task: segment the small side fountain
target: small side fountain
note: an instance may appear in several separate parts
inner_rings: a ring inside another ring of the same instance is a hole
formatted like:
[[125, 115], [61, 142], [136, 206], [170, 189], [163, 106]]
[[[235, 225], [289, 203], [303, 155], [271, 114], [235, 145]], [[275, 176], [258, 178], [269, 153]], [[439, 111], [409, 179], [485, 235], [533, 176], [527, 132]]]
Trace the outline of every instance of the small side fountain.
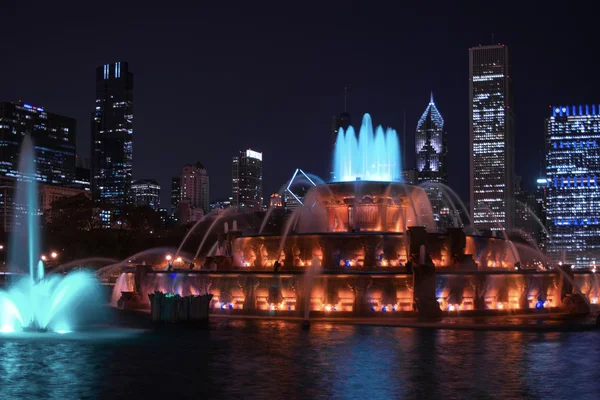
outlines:
[[84, 298], [94, 298], [98, 288], [97, 283], [92, 274], [84, 271], [73, 272], [64, 277], [57, 275], [46, 276], [44, 263], [40, 260], [40, 232], [37, 184], [35, 178], [34, 150], [30, 138], [26, 136], [22, 144], [19, 163], [20, 176], [17, 182], [13, 229], [10, 239], [9, 267], [15, 274], [24, 274], [23, 267], [28, 267], [29, 273], [13, 282], [7, 291], [0, 291], [0, 332], [7, 333], [18, 331], [29, 331], [66, 333], [71, 330], [74, 318], [73, 307]]

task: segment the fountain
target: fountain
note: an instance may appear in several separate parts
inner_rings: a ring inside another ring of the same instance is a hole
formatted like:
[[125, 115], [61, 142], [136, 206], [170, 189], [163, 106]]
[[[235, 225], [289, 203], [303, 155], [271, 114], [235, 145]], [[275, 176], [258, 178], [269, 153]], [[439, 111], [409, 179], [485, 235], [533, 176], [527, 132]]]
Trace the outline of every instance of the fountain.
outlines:
[[[304, 207], [295, 208], [278, 234], [244, 234], [236, 229], [218, 237], [220, 263], [207, 263], [198, 270], [176, 270], [166, 273], [158, 265], [135, 284], [146, 294], [163, 289], [180, 296], [213, 295], [210, 305], [213, 314], [265, 316], [281, 315], [298, 318], [306, 328], [314, 318], [364, 318], [417, 317], [435, 319], [440, 317], [519, 314], [582, 313], [595, 307], [600, 292], [594, 271], [573, 271], [572, 276], [563, 277], [562, 271], [547, 268], [548, 260], [537, 247], [511, 241], [508, 237], [484, 237], [466, 220], [460, 220], [459, 211], [466, 209], [457, 195], [445, 186], [437, 184], [408, 185], [401, 182], [400, 149], [396, 133], [391, 129], [373, 128], [369, 114], [364, 117], [357, 139], [353, 127], [339, 133], [334, 153], [335, 179], [330, 183], [319, 183], [307, 191], [302, 200]], [[428, 190], [442, 191], [442, 205], [455, 217], [452, 224], [441, 229], [434, 217]], [[196, 256], [208, 250], [206, 235], [201, 241]], [[122, 279], [123, 286], [133, 280]], [[207, 259], [214, 258], [210, 249]], [[119, 290], [135, 290], [121, 286]], [[144, 295], [141, 301], [148, 306]]]
[[74, 320], [73, 309], [83, 298], [92, 298], [98, 289], [93, 274], [83, 271], [72, 272], [64, 277], [58, 274], [46, 276], [44, 263], [40, 260], [40, 234], [39, 213], [34, 151], [30, 138], [26, 136], [22, 144], [19, 163], [19, 178], [17, 183], [13, 225], [14, 229], [9, 240], [9, 266], [15, 274], [22, 275], [5, 291], [0, 291], [0, 332], [7, 333], [18, 331], [34, 331], [45, 332], [50, 330], [59, 333], [65, 333], [73, 329]]

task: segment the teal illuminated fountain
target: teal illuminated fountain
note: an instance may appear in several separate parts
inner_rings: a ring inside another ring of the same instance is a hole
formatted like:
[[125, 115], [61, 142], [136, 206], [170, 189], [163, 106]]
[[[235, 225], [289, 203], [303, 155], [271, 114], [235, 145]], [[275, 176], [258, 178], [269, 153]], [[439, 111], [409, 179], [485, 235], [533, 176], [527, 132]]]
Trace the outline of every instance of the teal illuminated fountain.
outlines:
[[30, 139], [27, 135], [22, 143], [19, 165], [19, 174], [15, 190], [16, 195], [14, 204], [13, 227], [9, 242], [9, 267], [14, 274], [22, 276], [12, 283], [7, 291], [0, 291], [0, 332], [5, 333], [20, 331], [33, 331], [44, 332], [49, 330], [64, 334], [70, 330], [74, 319], [72, 314], [75, 307], [82, 299], [97, 291], [97, 283], [92, 274], [85, 271], [76, 271], [66, 276], [54, 275], [45, 276], [45, 267], [40, 258], [40, 231], [38, 199], [34, 150]]

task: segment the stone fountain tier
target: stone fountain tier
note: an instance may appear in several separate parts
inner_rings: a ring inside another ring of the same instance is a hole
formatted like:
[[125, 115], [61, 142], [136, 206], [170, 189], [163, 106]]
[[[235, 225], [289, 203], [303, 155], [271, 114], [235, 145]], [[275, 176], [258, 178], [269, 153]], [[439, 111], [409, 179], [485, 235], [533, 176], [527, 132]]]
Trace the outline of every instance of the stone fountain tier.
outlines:
[[327, 218], [323, 231], [332, 232], [404, 232], [408, 226], [413, 226], [417, 225], [435, 227], [431, 206], [425, 191], [420, 187], [394, 182], [357, 181], [348, 182], [339, 182], [319, 185], [314, 188], [307, 203], [319, 203], [326, 212]]
[[[179, 320], [175, 315], [176, 303], [187, 298], [205, 294], [213, 296], [209, 305], [212, 312], [251, 315], [287, 315], [301, 317], [306, 309], [310, 309], [311, 316], [352, 317], [381, 317], [421, 315], [428, 317], [437, 317], [442, 313], [447, 316], [476, 316], [541, 313], [556, 311], [581, 314], [583, 309], [575, 309], [565, 302], [566, 297], [575, 300], [574, 293], [567, 293], [561, 282], [561, 274], [557, 271], [534, 271], [530, 270], [514, 271], [453, 271], [443, 272], [425, 264], [414, 265], [412, 274], [389, 271], [323, 271], [315, 277], [310, 289], [311, 294], [306, 293], [306, 280], [303, 271], [298, 270], [285, 272], [240, 270], [236, 271], [205, 271], [165, 272], [153, 271], [144, 276], [141, 289], [144, 295], [141, 299], [152, 299], [146, 294], [158, 291], [180, 294], [172, 297], [170, 311], [155, 320]], [[592, 272], [575, 272], [573, 280], [592, 304], [597, 304], [599, 287]]]
[[[388, 270], [404, 268], [415, 252], [411, 253], [409, 246], [409, 235], [401, 233], [359, 232], [328, 232], [322, 233], [289, 234], [282, 246], [282, 236], [247, 236], [236, 238], [231, 245], [232, 251], [231, 267], [255, 270], [271, 270], [278, 259], [282, 269], [302, 269], [309, 265], [313, 257], [318, 257], [323, 267], [327, 269], [356, 270]], [[454, 229], [445, 234], [427, 232], [419, 227], [410, 227], [409, 230], [415, 233], [426, 247], [426, 251], [436, 268], [449, 268], [463, 270], [475, 270], [479, 268], [474, 258], [478, 260], [480, 270], [490, 267], [514, 270], [515, 259], [506, 241], [496, 238], [465, 235], [461, 229]], [[522, 260], [520, 264], [527, 265], [526, 260]], [[417, 253], [420, 245], [415, 247]]]

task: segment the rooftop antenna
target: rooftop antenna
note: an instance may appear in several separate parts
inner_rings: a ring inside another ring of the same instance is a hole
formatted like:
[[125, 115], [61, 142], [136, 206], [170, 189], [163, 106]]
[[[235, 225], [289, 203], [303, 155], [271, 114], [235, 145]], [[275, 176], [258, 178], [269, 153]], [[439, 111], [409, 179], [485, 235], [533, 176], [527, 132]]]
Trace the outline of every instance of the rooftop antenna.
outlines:
[[347, 87], [345, 87], [344, 90], [344, 113], [348, 112], [347, 111]]

